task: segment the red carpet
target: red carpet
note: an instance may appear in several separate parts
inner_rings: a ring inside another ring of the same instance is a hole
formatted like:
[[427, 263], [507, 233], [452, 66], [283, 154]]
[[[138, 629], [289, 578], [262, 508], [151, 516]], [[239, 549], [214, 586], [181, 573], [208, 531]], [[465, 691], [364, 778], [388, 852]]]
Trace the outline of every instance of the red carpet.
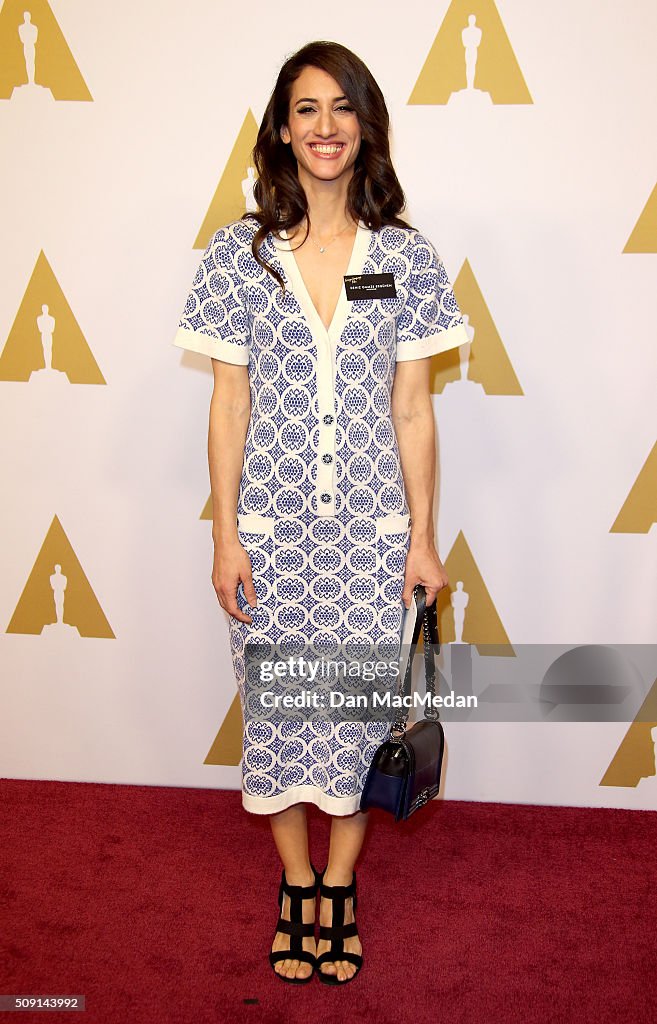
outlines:
[[[85, 994], [87, 1024], [158, 1024], [342, 1022], [512, 1024], [654, 1024], [657, 1018], [656, 898], [657, 814], [648, 812], [435, 801], [407, 823], [398, 825], [376, 810], [358, 866], [358, 922], [364, 953], [363, 971], [341, 992], [318, 983], [291, 987], [273, 976], [267, 957], [278, 913], [276, 900], [280, 869], [267, 818], [246, 814], [238, 792], [0, 779], [2, 799], [1, 949], [0, 994]], [[326, 859], [329, 819], [310, 806], [312, 857], [320, 870]], [[29, 1012], [6, 1018], [26, 1022], [71, 1019], [71, 1014]]]

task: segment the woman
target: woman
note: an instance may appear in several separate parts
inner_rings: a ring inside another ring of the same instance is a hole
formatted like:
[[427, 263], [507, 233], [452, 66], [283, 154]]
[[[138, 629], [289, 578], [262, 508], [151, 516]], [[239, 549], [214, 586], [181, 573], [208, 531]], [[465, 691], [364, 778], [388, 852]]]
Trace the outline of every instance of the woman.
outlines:
[[[400, 641], [403, 616], [416, 582], [425, 585], [429, 605], [448, 581], [434, 542], [435, 428], [429, 382], [430, 357], [469, 340], [446, 271], [432, 243], [398, 216], [405, 202], [389, 153], [389, 119], [383, 95], [364, 63], [344, 46], [314, 41], [283, 64], [261, 125], [252, 158], [259, 176], [253, 192], [259, 209], [216, 231], [197, 271], [174, 344], [211, 356], [214, 375], [208, 443], [213, 510], [214, 565], [211, 577], [221, 606], [228, 613], [232, 657], [243, 713], [242, 800], [246, 811], [268, 814], [283, 869], [279, 891], [280, 916], [269, 957], [275, 972], [287, 982], [305, 983], [316, 973], [327, 984], [348, 983], [362, 966], [362, 947], [356, 931], [356, 865], [369, 815], [359, 810], [360, 793], [375, 750], [389, 732], [388, 722], [362, 722], [271, 707], [271, 694], [291, 693], [290, 681], [265, 681], [250, 670], [249, 651], [328, 649]], [[313, 803], [332, 816], [329, 860], [323, 872], [317, 872], [309, 857], [305, 801]], [[361, 274], [365, 292], [348, 295], [344, 277]], [[319, 944], [314, 939], [316, 892], [320, 891]]]

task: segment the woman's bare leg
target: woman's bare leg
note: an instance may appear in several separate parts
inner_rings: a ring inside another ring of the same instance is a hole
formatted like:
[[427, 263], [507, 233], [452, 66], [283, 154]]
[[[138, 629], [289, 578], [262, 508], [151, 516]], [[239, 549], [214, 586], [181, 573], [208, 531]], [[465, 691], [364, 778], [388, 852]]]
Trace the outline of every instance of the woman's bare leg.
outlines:
[[[286, 878], [289, 884], [305, 886], [313, 884], [315, 880], [310, 861], [309, 852], [306, 807], [304, 803], [300, 802], [280, 812], [269, 816], [273, 837], [285, 871]], [[309, 963], [295, 959], [284, 959], [274, 965], [274, 970], [281, 975], [289, 977], [306, 977], [312, 972], [312, 967]], [[315, 920], [316, 904], [314, 899], [303, 899], [302, 904], [302, 916], [304, 922], [312, 924]], [[271, 952], [290, 949], [290, 937], [287, 933], [276, 932]], [[290, 899], [284, 892], [283, 896], [282, 915], [284, 920], [290, 920]], [[316, 950], [315, 938], [303, 936], [303, 948], [314, 954]]]
[[[327, 885], [347, 885], [351, 883], [355, 864], [364, 840], [369, 819], [369, 812], [358, 811], [354, 814], [342, 817], [332, 816], [329, 857], [323, 879]], [[357, 969], [351, 961], [337, 960], [324, 962], [319, 969], [328, 974], [336, 975], [341, 982], [352, 976]], [[320, 925], [331, 925], [333, 902], [325, 897], [320, 899]], [[359, 954], [363, 952], [358, 935], [344, 939], [344, 950]], [[346, 899], [344, 925], [354, 921], [353, 898]], [[330, 948], [330, 940], [320, 939], [317, 945], [317, 956]]]

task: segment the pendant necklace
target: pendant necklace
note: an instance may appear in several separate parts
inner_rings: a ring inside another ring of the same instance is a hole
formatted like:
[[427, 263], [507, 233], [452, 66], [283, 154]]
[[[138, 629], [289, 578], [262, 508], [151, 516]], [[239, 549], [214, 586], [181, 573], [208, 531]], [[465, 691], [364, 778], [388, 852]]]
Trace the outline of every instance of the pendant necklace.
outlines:
[[[334, 235], [332, 239], [323, 246], [316, 242], [315, 243], [318, 247], [321, 254], [323, 254], [336, 238], [340, 236], [350, 225], [346, 224], [341, 231]], [[315, 239], [312, 240], [315, 241]]]

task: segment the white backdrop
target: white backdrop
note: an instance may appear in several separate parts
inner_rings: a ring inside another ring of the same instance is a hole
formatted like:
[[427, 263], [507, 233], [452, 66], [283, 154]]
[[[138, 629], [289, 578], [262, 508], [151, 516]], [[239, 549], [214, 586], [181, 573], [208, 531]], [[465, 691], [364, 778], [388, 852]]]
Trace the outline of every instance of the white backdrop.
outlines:
[[[650, 0], [529, 3], [524, 0], [404, 4], [355, 5], [337, 0], [324, 11], [301, 3], [231, 5], [213, 0], [20, 3], [0, 9], [0, 129], [3, 141], [0, 323], [3, 479], [0, 610], [3, 625], [0, 774], [7, 777], [240, 788], [233, 681], [227, 624], [211, 585], [211, 523], [200, 516], [210, 495], [206, 448], [211, 362], [170, 344], [195, 270], [224, 198], [216, 192], [250, 110], [258, 124], [284, 58], [310, 39], [337, 39], [363, 57], [380, 84], [391, 112], [393, 160], [408, 199], [407, 218], [434, 241], [476, 334], [471, 351], [485, 372], [481, 386], [435, 380], [441, 487], [436, 505], [439, 551], [453, 583], [465, 543], [488, 596], [463, 637], [469, 643], [655, 644], [657, 633], [657, 468], [647, 460], [656, 441], [657, 315], [654, 302], [657, 242], [654, 44], [657, 8]], [[599, 784], [633, 729], [627, 723], [458, 725], [448, 725], [445, 798], [655, 808], [657, 799], [654, 768]], [[472, 12], [484, 30], [479, 50], [481, 93], [443, 98], [465, 86], [460, 32]], [[54, 342], [60, 373], [31, 374], [40, 345], [36, 323], [45, 301], [55, 321]], [[26, 9], [38, 31], [35, 87], [26, 87], [25, 48], [16, 30]], [[57, 619], [51, 577], [57, 562], [68, 581], [61, 628], [43, 628]], [[429, 100], [408, 103], [436, 38], [437, 63], [426, 63]], [[611, 530], [622, 508], [628, 509], [623, 528]], [[451, 631], [449, 613], [441, 619], [445, 644]]]

